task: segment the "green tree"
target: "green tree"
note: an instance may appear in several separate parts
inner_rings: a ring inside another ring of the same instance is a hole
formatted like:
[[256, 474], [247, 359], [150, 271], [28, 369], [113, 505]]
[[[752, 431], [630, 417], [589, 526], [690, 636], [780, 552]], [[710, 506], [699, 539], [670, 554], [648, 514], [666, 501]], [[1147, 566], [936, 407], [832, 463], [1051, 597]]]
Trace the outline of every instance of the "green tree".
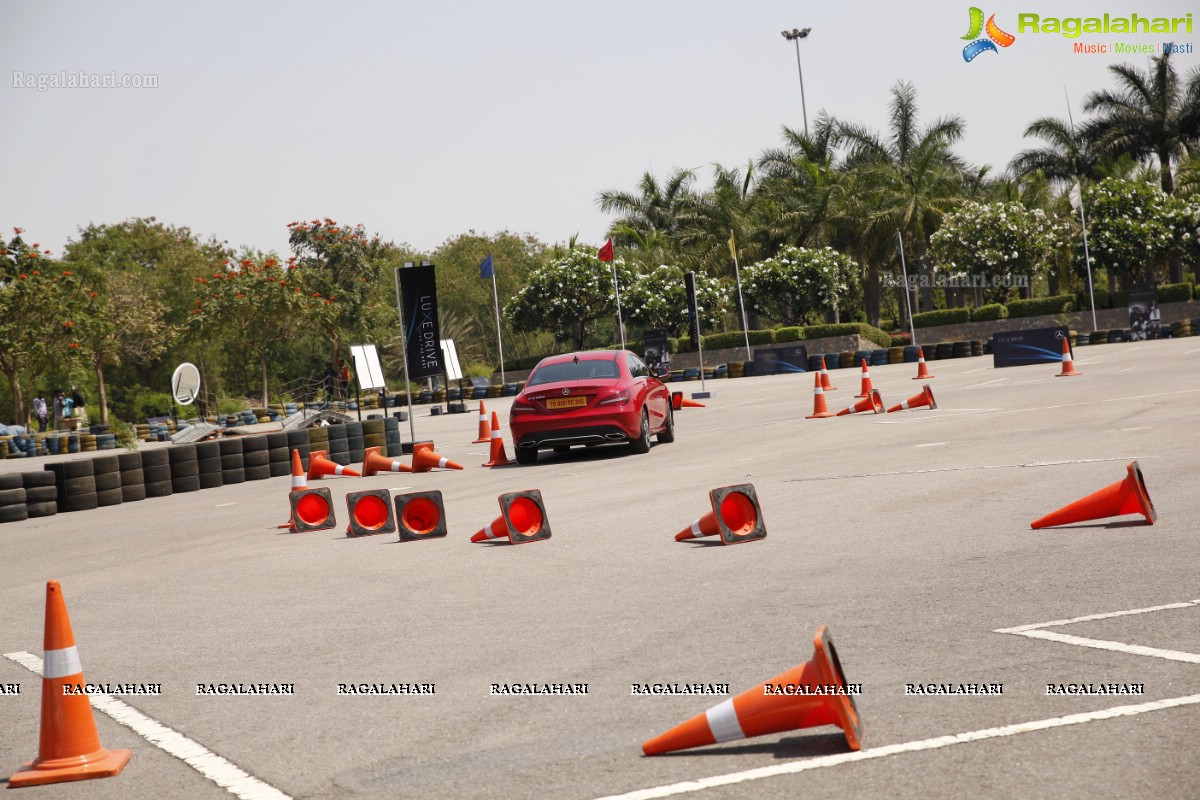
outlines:
[[727, 242], [732, 232], [741, 258], [747, 260], [759, 259], [774, 251], [780, 242], [772, 240], [769, 221], [777, 216], [772, 197], [758, 190], [758, 174], [754, 160], [749, 160], [744, 168], [727, 168], [719, 164], [713, 164], [714, 176], [712, 186], [697, 197], [687, 210], [679, 237], [680, 244], [695, 267], [715, 276], [732, 275], [734, 267]]
[[1061, 186], [1073, 184], [1077, 180], [1095, 181], [1102, 178], [1099, 156], [1093, 149], [1091, 140], [1070, 122], [1050, 117], [1043, 117], [1030, 122], [1024, 133], [1025, 137], [1038, 137], [1046, 143], [1043, 147], [1024, 150], [1012, 159], [1009, 165], [1009, 171], [1020, 178], [1040, 172], [1049, 180]]
[[676, 168], [663, 184], [650, 172], [646, 172], [638, 184], [636, 192], [611, 190], [600, 192], [597, 202], [601, 211], [618, 215], [607, 231], [617, 245], [642, 251], [656, 247], [673, 248], [688, 210], [696, 200], [691, 187], [695, 179], [694, 171]]
[[806, 325], [814, 323], [813, 315], [843, 306], [853, 294], [858, 276], [858, 266], [848, 257], [828, 247], [810, 249], [806, 248], [784, 247], [774, 257], [749, 265], [743, 272], [743, 286], [748, 302], [761, 314], [784, 325]]
[[[678, 336], [687, 330], [689, 319], [684, 270], [676, 266], [660, 265], [638, 276], [622, 295], [624, 314], [627, 319], [648, 329], [666, 329], [671, 336]], [[719, 280], [703, 274], [695, 274], [697, 307], [703, 329], [710, 330], [720, 326], [729, 310], [729, 292]]]
[[613, 283], [613, 268], [614, 264], [622, 286], [627, 292], [636, 275], [620, 256], [610, 263], [600, 261], [594, 250], [575, 247], [559, 257], [553, 258], [530, 274], [528, 284], [513, 296], [505, 309], [505, 315], [516, 332], [550, 330], [558, 342], [570, 342], [575, 351], [583, 348], [591, 328], [598, 320], [616, 314], [616, 296]]
[[1085, 197], [1089, 217], [1090, 249], [1097, 262], [1113, 269], [1127, 281], [1135, 283], [1151, 281], [1161, 277], [1154, 273], [1153, 264], [1175, 244], [1176, 236], [1171, 227], [1164, 223], [1167, 196], [1154, 185], [1143, 182], [1109, 178], [1088, 188]]

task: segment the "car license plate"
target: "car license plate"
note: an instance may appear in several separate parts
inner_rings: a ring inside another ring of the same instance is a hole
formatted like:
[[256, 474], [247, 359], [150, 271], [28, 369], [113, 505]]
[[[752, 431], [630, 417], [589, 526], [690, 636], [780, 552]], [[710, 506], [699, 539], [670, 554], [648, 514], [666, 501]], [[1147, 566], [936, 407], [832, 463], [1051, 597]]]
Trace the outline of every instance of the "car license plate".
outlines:
[[585, 407], [589, 399], [585, 396], [576, 396], [574, 397], [551, 398], [546, 401], [546, 407], [551, 410], [560, 410]]

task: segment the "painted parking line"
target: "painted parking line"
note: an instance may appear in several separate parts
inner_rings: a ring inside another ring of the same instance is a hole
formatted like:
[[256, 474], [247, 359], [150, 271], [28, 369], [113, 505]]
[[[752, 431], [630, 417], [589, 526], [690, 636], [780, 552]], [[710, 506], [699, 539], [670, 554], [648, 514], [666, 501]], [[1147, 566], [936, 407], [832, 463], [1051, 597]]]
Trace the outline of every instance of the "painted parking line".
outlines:
[[[250, 775], [236, 765], [176, 731], [159, 723], [111, 695], [103, 694], [90, 694], [89, 700], [94, 708], [134, 731], [156, 747], [186, 763], [206, 778], [241, 800], [292, 800], [291, 796]], [[42, 657], [23, 651], [4, 654], [4, 657], [41, 676], [43, 664]]]
[[[855, 478], [889, 477], [904, 475], [914, 475], [947, 472], [958, 472], [980, 470], [1027, 468], [1110, 462], [1126, 462], [1137, 460], [1147, 460], [1142, 456], [1125, 456], [1088, 459], [1061, 460], [1011, 464], [975, 465], [883, 471], [879, 472], [835, 475], [813, 476], [785, 479], [785, 482], [806, 482], [836, 480]], [[1041, 624], [1028, 627], [1039, 627]]]
[[1093, 639], [1047, 630], [1047, 628], [1060, 627], [1081, 622], [1087, 622], [1175, 609], [1194, 608], [1200, 605], [1199, 600], [1150, 607], [1088, 615], [1075, 618], [998, 629], [993, 632], [1018, 635], [1030, 638], [1135, 655], [1153, 657], [1188, 663], [1200, 664], [1200, 654], [1196, 654], [1106, 640]]
[[982, 387], [1005, 381], [1007, 378], [998, 378], [996, 379], [964, 387], [962, 387], [964, 390]]
[[884, 746], [846, 753], [801, 760], [794, 760], [770, 766], [634, 791], [624, 794], [607, 796], [598, 800], [651, 800], [702, 791], [708, 789], [783, 775], [793, 774], [855, 762], [884, 758], [905, 753], [934, 750], [955, 745], [1000, 738], [1098, 721], [1138, 715], [1155, 711], [1200, 704], [1200, 693], [1185, 696], [1070, 715]]

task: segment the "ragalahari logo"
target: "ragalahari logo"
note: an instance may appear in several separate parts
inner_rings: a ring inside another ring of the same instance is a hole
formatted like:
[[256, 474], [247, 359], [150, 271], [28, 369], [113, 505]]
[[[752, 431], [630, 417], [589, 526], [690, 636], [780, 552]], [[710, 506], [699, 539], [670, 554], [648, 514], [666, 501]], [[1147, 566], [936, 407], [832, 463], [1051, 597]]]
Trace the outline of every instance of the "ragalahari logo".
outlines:
[[[963, 48], [963, 59], [968, 63], [982, 53], [987, 51], [998, 52], [997, 45], [1001, 47], [1007, 47], [1014, 43], [1015, 37], [999, 28], [995, 21], [995, 14], [988, 17], [985, 26], [983, 10], [976, 7], [970, 7], [969, 11], [970, 19], [969, 31], [961, 38], [965, 40], [973, 40]], [[980, 33], [986, 31], [987, 38], [980, 38]]]

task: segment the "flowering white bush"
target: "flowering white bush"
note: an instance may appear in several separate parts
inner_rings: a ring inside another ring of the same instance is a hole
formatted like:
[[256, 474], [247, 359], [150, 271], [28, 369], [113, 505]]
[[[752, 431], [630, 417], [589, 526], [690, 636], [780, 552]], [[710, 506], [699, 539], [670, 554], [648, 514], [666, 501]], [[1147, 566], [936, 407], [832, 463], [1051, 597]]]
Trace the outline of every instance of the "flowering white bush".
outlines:
[[588, 332], [588, 326], [599, 318], [616, 315], [616, 295], [613, 284], [613, 265], [619, 275], [623, 300], [635, 277], [631, 268], [620, 257], [610, 263], [600, 261], [594, 250], [575, 248], [562, 257], [550, 261], [530, 274], [527, 286], [512, 297], [504, 312], [516, 332], [553, 331], [559, 341], [570, 341], [575, 349], [581, 349]]
[[1200, 233], [1200, 200], [1165, 195], [1155, 184], [1109, 178], [1089, 188], [1086, 197], [1090, 249], [1096, 263], [1127, 272], [1132, 281], [1139, 282], [1156, 278], [1151, 268], [1153, 264], [1162, 262], [1166, 255], [1179, 255], [1186, 264], [1200, 260], [1200, 249], [1197, 238]]
[[768, 318], [786, 325], [806, 325], [812, 323], [811, 315], [846, 306], [858, 282], [859, 267], [851, 258], [827, 247], [812, 249], [788, 246], [783, 248], [772, 258], [752, 264], [743, 270], [743, 290], [749, 313], [751, 309]]
[[[661, 328], [676, 336], [686, 331], [688, 326], [688, 312], [684, 270], [677, 266], [661, 265], [635, 277], [635, 282], [622, 293], [623, 310], [627, 319], [651, 329]], [[729, 292], [717, 279], [697, 273], [695, 279], [698, 312], [703, 330], [711, 331], [720, 325], [729, 307]]]

